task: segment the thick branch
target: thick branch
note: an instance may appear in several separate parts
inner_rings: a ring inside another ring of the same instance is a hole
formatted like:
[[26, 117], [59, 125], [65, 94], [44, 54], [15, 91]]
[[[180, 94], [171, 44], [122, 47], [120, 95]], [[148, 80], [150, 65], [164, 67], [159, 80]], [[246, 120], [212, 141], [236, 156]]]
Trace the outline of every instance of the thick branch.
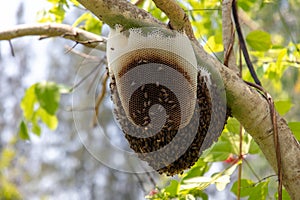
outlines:
[[[208, 66], [215, 68], [219, 71], [223, 79], [227, 95], [227, 100], [232, 112], [233, 116], [237, 118], [245, 128], [249, 132], [260, 147], [274, 170], [277, 171], [276, 158], [273, 137], [273, 132], [269, 108], [267, 102], [258, 92], [247, 85], [237, 76], [235, 72], [231, 70], [205, 52], [198, 42], [193, 40], [197, 56]], [[165, 25], [155, 19], [148, 13], [139, 9], [125, 0], [77, 0], [83, 5], [106, 23], [113, 27], [114, 25], [118, 24], [122, 25], [125, 29], [132, 27], [151, 26], [158, 26], [165, 27]], [[300, 192], [299, 188], [300, 182], [300, 146], [298, 142], [294, 137], [283, 118], [279, 116], [277, 117], [278, 125], [280, 146], [282, 155], [283, 179], [283, 183], [293, 200], [300, 196]], [[105, 40], [101, 37], [66, 25], [46, 24], [29, 28], [24, 25], [9, 31], [0, 31], [0, 40], [7, 40], [27, 35], [45, 35], [49, 37], [59, 36], [73, 40], [82, 43], [87, 46], [95, 47], [99, 43], [104, 45]]]
[[100, 36], [69, 25], [52, 23], [45, 24], [36, 24], [28, 25], [30, 24], [22, 25], [18, 25], [10, 29], [0, 30], [0, 40], [10, 40], [19, 37], [33, 35], [37, 35], [45, 37], [57, 37], [55, 36], [61, 37], [72, 40], [76, 42], [92, 48], [96, 48], [100, 50], [105, 51], [106, 46], [106, 38]]
[[133, 27], [158, 26], [163, 26], [165, 25], [156, 19], [151, 15], [145, 11], [140, 9], [134, 5], [125, 0], [80, 0], [77, 1], [87, 8], [101, 20], [106, 23], [110, 26], [113, 27], [118, 24], [122, 25], [126, 29]]
[[[205, 63], [218, 69], [223, 79], [227, 95], [228, 104], [232, 110], [233, 116], [237, 118], [258, 144], [275, 171], [277, 172], [275, 150], [273, 138], [273, 132], [269, 108], [266, 100], [255, 90], [246, 85], [234, 72], [223, 65], [204, 51], [202, 47], [198, 43], [194, 42], [197, 46], [196, 53]], [[287, 190], [293, 199], [300, 196], [300, 191], [298, 188], [300, 184], [300, 146], [282, 117], [278, 116], [278, 124], [283, 166], [283, 181]], [[124, 7], [125, 2], [121, 1], [120, 5], [117, 1], [108, 0], [77, 0], [81, 3], [88, 9], [92, 11], [97, 16], [101, 16], [100, 18], [106, 23], [114, 25], [110, 22], [115, 20], [117, 15], [123, 15], [122, 19], [114, 22], [119, 23], [125, 27], [136, 27], [135, 25], [140, 26], [143, 24], [155, 23], [155, 21], [151, 15], [135, 8], [136, 13], [143, 13], [143, 15], [137, 15], [136, 17], [131, 14], [133, 10], [131, 3]], [[107, 6], [113, 2], [115, 3], [111, 8]], [[133, 24], [132, 21], [136, 22], [140, 20], [144, 21]], [[158, 26], [162, 24], [158, 23], [155, 25]]]
[[153, 0], [153, 1], [159, 9], [163, 11], [168, 17], [170, 20], [170, 25], [172, 29], [181, 31], [184, 30], [186, 34], [192, 41], [196, 41], [196, 39], [194, 35], [193, 30], [188, 17], [186, 13], [184, 11], [177, 3], [175, 0]]

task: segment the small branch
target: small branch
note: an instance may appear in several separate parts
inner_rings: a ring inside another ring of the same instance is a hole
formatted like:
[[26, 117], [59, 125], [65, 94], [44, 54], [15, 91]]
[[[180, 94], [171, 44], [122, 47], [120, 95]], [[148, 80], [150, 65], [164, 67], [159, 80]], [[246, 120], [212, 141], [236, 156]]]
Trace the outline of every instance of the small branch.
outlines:
[[222, 3], [222, 36], [224, 48], [224, 65], [228, 67], [237, 72], [238, 72], [238, 68], [236, 64], [236, 58], [234, 54], [233, 48], [235, 35], [234, 32], [234, 28], [231, 16], [232, 12], [231, 6], [232, 4], [232, 0], [224, 0]]
[[99, 114], [99, 110], [102, 103], [104, 99], [106, 92], [106, 85], [109, 77], [107, 73], [105, 73], [102, 77], [101, 87], [101, 91], [98, 96], [96, 102], [95, 109], [95, 113], [93, 121], [93, 126], [95, 127], [97, 124], [97, 118]]
[[11, 50], [11, 54], [14, 58], [15, 55], [13, 46], [11, 40], [7, 41], [9, 42], [10, 50]]
[[90, 55], [82, 52], [76, 51], [73, 47], [65, 46], [65, 47], [67, 51], [66, 53], [69, 53], [70, 52], [75, 54], [85, 59], [88, 59], [98, 62], [102, 61], [98, 58], [100, 57]]
[[33, 24], [17, 25], [9, 29], [0, 30], [0, 40], [9, 40], [20, 37], [27, 36], [31, 36], [35, 35], [42, 36], [42, 38], [47, 37], [60, 37], [75, 41], [76, 42], [82, 44], [87, 47], [96, 48], [104, 52], [106, 48], [106, 38], [81, 29], [64, 24], [50, 23], [45, 24]]
[[175, 0], [153, 0], [157, 7], [165, 13], [170, 20], [170, 27], [175, 30], [182, 31], [184, 30], [187, 36], [193, 41], [197, 41], [194, 35], [193, 30], [187, 15], [184, 11], [178, 4]]

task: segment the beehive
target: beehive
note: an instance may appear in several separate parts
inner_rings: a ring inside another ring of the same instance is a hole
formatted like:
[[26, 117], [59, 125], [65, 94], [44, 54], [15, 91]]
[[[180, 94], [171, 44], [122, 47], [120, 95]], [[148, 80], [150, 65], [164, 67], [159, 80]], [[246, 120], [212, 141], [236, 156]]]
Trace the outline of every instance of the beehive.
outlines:
[[190, 167], [197, 161], [203, 150], [212, 144], [222, 131], [225, 121], [226, 107], [221, 97], [223, 92], [207, 70], [197, 66], [197, 60], [194, 54], [193, 49], [188, 39], [184, 35], [154, 28], [145, 30], [135, 29], [125, 33], [119, 33], [108, 41], [108, 55], [111, 96], [115, 107], [114, 113], [131, 148], [136, 152], [139, 157], [160, 173], [171, 175], [177, 174]]

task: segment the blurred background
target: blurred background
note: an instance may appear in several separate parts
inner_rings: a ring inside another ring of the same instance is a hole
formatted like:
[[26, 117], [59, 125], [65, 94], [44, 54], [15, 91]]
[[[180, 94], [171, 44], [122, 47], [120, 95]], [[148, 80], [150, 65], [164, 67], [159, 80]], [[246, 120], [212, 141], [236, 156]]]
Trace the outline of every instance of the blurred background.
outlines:
[[[130, 151], [128, 145], [119, 129], [115, 124], [111, 110], [112, 106], [108, 92], [100, 110], [99, 125], [94, 129], [93, 120], [89, 115], [92, 110], [91, 99], [96, 99], [99, 88], [96, 86], [89, 90], [85, 90], [91, 85], [100, 84], [100, 77], [105, 72], [104, 65], [95, 71], [95, 76], [90, 76], [79, 88], [76, 96], [69, 94], [62, 95], [60, 107], [58, 112], [59, 124], [57, 131], [51, 131], [42, 126], [42, 133], [40, 137], [31, 134], [31, 141], [23, 141], [18, 138], [18, 126], [22, 116], [22, 112], [19, 105], [26, 89], [35, 83], [46, 80], [72, 86], [93, 70], [94, 65], [86, 65], [82, 71], [83, 58], [74, 52], [75, 51], [89, 53], [90, 50], [80, 45], [76, 46], [73, 51], [68, 51], [67, 48], [74, 46], [74, 42], [59, 38], [38, 40], [39, 37], [23, 37], [12, 41], [15, 56], [12, 56], [10, 45], [7, 41], [0, 41], [0, 157], [0, 199], [74, 199], [144, 199], [145, 195], [155, 188], [154, 184], [163, 185], [167, 183], [169, 179], [154, 172], [136, 174], [123, 172], [109, 167], [97, 159], [92, 153], [100, 152], [117, 165], [131, 167], [142, 163], [129, 163], [103, 142], [103, 136], [99, 132], [105, 133], [114, 146]], [[277, 23], [280, 18], [279, 14], [274, 14], [271, 6], [265, 8], [256, 16], [252, 16], [256, 25], [264, 28], [267, 32], [271, 33], [274, 40], [282, 40], [282, 44], [287, 45], [293, 38], [299, 43], [300, 31], [299, 25], [300, 13], [286, 1], [277, 1], [286, 19], [286, 24]], [[278, 99], [289, 99], [294, 108], [285, 115], [288, 121], [300, 121], [299, 101], [300, 95], [299, 63], [291, 63], [292, 67], [288, 67], [282, 71], [282, 77], [278, 77], [279, 83], [275, 79], [269, 82], [267, 77], [263, 77], [263, 73], [259, 74], [268, 90]], [[37, 13], [48, 6], [47, 1], [39, 1], [12, 0], [0, 3], [0, 29], [5, 29], [16, 24], [33, 23], [37, 22]], [[257, 155], [249, 158], [253, 168], [262, 177], [274, 174], [262, 155]], [[228, 189], [222, 192], [216, 192], [214, 187], [210, 187], [206, 190], [211, 199], [235, 199]], [[70, 8], [63, 23], [72, 24], [85, 11], [75, 8]], [[208, 174], [221, 169], [224, 163], [215, 163]], [[104, 54], [98, 53], [97, 58], [105, 60]], [[108, 28], [103, 27], [102, 34], [107, 34]], [[264, 65], [260, 64], [259, 70], [263, 70]], [[244, 76], [249, 78], [249, 74], [245, 72]], [[209, 35], [202, 36], [208, 40]], [[244, 173], [252, 173], [246, 169]], [[93, 150], [88, 152], [89, 147]], [[274, 185], [277, 180], [273, 179]]]

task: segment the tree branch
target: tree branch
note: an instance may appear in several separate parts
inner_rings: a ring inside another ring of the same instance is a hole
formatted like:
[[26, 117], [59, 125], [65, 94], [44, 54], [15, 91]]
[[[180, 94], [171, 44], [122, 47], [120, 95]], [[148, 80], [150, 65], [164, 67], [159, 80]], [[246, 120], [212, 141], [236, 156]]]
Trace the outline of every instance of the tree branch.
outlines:
[[229, 67], [234, 71], [238, 72], [239, 74], [239, 70], [236, 64], [236, 58], [234, 54], [233, 48], [235, 36], [234, 31], [234, 29], [231, 16], [232, 11], [231, 7], [232, 3], [232, 0], [223, 0], [222, 5], [222, 36], [224, 48], [224, 65]]
[[72, 40], [76, 42], [92, 48], [96, 48], [100, 50], [105, 51], [106, 47], [106, 38], [81, 29], [64, 24], [49, 23], [45, 24], [36, 24], [28, 25], [30, 24], [21, 25], [17, 25], [9, 29], [4, 30], [0, 30], [0, 40], [9, 40], [20, 37], [24, 36], [37, 35], [45, 37], [61, 37]]
[[170, 20], [170, 27], [175, 30], [181, 31], [184, 30], [187, 36], [193, 41], [197, 41], [194, 35], [193, 30], [191, 24], [187, 15], [184, 11], [177, 3], [175, 0], [153, 0], [157, 7], [165, 13]]
[[[204, 51], [200, 44], [194, 41], [196, 53], [206, 65], [213, 67], [219, 71], [223, 79], [227, 95], [228, 104], [232, 110], [233, 116], [237, 118], [245, 128], [247, 132], [251, 134], [254, 139], [260, 147], [269, 162], [275, 171], [277, 171], [276, 157], [273, 136], [273, 128], [271, 120], [269, 107], [267, 101], [255, 90], [246, 85], [240, 77], [234, 72], [215, 59]], [[124, 6], [125, 2], [123, 1], [103, 0], [77, 0], [81, 3], [88, 9], [92, 11], [97, 16], [101, 16], [100, 19], [109, 24], [113, 25], [118, 23], [125, 27], [139, 27], [143, 24], [161, 26], [161, 23], [152, 24], [156, 22], [151, 15], [137, 8], [137, 7], [133, 9], [131, 4], [126, 1], [127, 6]], [[278, 115], [277, 119], [278, 125], [280, 145], [281, 148], [283, 169], [283, 182], [291, 197], [294, 199], [300, 195], [299, 184], [300, 186], [300, 145], [293, 135], [284, 119]], [[120, 13], [125, 13], [121, 19], [123, 20], [115, 20], [117, 15], [122, 15]], [[134, 9], [138, 13], [143, 13], [142, 15], [136, 14], [135, 16], [131, 14]], [[114, 3], [114, 4], [111, 8], [107, 6]], [[136, 22], [141, 20], [141, 22]]]
[[151, 26], [153, 27], [162, 26], [166, 27], [166, 25], [159, 21], [147, 12], [139, 8], [125, 0], [79, 0], [78, 2], [80, 3], [94, 14], [101, 20], [107, 24], [111, 27], [116, 27], [114, 26], [118, 24], [123, 25], [124, 29], [128, 29], [132, 27], [140, 27]]
[[[277, 171], [277, 166], [273, 135], [273, 128], [271, 120], [269, 107], [267, 101], [257, 91], [245, 84], [241, 78], [234, 72], [215, 59], [210, 55], [206, 53], [197, 41], [193, 40], [196, 55], [201, 59], [206, 66], [218, 70], [222, 77], [226, 91], [228, 104], [231, 109], [233, 116], [241, 122], [247, 132], [250, 133], [259, 146], [274, 170]], [[143, 10], [139, 9], [125, 0], [77, 0], [84, 6], [104, 22], [113, 27], [117, 24], [121, 25], [126, 29], [133, 27], [151, 26], [166, 27], [166, 25], [153, 18], [150, 14]], [[282, 157], [283, 177], [283, 183], [293, 200], [300, 196], [300, 192], [299, 188], [300, 182], [300, 146], [298, 141], [297, 141], [288, 127], [286, 121], [277, 114], [277, 118], [279, 134], [280, 145]], [[100, 50], [104, 50], [105, 39], [94, 34], [66, 25], [48, 24], [42, 24], [40, 25], [35, 25], [26, 28], [26, 25], [22, 25], [8, 31], [0, 31], [0, 40], [8, 40], [27, 35], [45, 35], [50, 37], [57, 36], [67, 38], [91, 47], [95, 47], [100, 43]]]

